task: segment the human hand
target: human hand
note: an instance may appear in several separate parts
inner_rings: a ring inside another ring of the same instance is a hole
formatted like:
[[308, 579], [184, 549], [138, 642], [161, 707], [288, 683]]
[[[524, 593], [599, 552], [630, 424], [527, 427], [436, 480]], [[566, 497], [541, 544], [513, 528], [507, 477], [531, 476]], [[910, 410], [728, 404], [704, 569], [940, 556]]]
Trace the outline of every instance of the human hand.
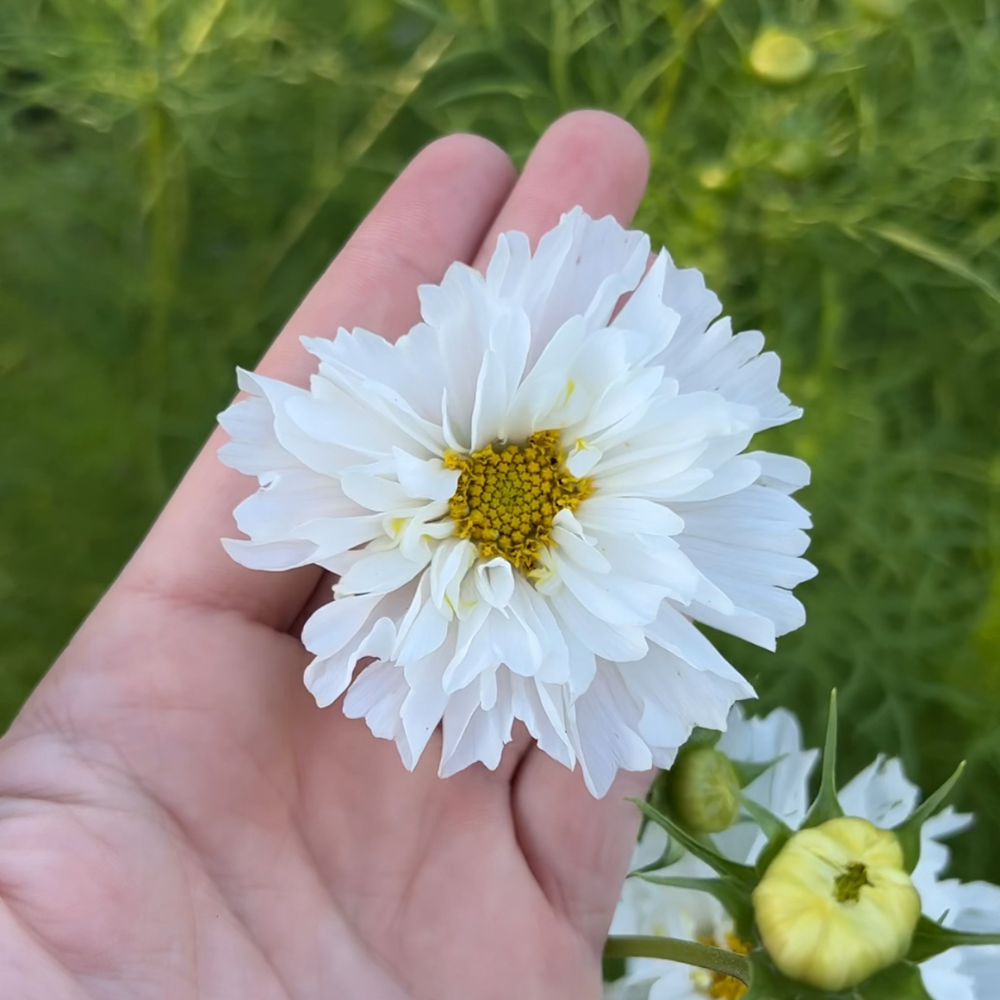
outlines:
[[[253, 1000], [324, 998], [468, 1000], [599, 997], [601, 951], [634, 841], [638, 813], [622, 796], [642, 793], [647, 777], [623, 772], [605, 799], [593, 800], [581, 779], [536, 749], [521, 729], [494, 773], [477, 765], [443, 781], [436, 776], [433, 745], [412, 774], [405, 771], [393, 743], [373, 738], [362, 721], [316, 708], [300, 677], [309, 658], [296, 637], [308, 611], [329, 598], [329, 584], [312, 568], [274, 575], [246, 571], [224, 555], [219, 538], [233, 534], [232, 509], [256, 484], [222, 466], [214, 455], [223, 438], [215, 432], [140, 549], [28, 703], [0, 745], [0, 996], [14, 1000], [193, 998]], [[383, 198], [300, 307], [260, 365], [261, 373], [304, 385], [313, 362], [297, 340], [357, 325], [399, 336], [417, 319], [417, 284], [438, 281], [453, 259], [485, 264], [500, 231], [520, 228], [536, 241], [571, 206], [628, 223], [644, 189], [648, 162], [641, 138], [619, 118], [582, 111], [559, 120], [542, 138], [518, 181], [505, 154], [484, 140], [462, 135], [439, 140], [416, 158]]]

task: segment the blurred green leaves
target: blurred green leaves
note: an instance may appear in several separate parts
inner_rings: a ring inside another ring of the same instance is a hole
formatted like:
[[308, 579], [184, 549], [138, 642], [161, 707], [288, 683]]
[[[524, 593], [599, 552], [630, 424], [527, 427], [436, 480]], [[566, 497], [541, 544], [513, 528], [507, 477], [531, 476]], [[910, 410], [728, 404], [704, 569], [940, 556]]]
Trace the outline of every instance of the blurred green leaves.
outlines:
[[[626, 114], [648, 139], [653, 179], [638, 221], [681, 262], [701, 267], [740, 327], [761, 327], [784, 360], [786, 390], [806, 407], [806, 418], [761, 445], [791, 450], [812, 462], [815, 483], [802, 497], [815, 516], [816, 581], [802, 588], [810, 623], [769, 655], [729, 641], [725, 650], [758, 686], [766, 706], [785, 703], [804, 717], [812, 744], [820, 743], [830, 686], [841, 691], [843, 780], [880, 750], [903, 753], [911, 775], [926, 787], [941, 783], [956, 758], [970, 760], [960, 805], [976, 808], [982, 822], [965, 843], [983, 857], [990, 832], [1000, 833], [1000, 459], [996, 400], [1000, 386], [1000, 7], [992, 0], [171, 0], [0, 0], [0, 716], [6, 721], [139, 540], [233, 390], [232, 366], [252, 363], [343, 241], [409, 156], [434, 136], [459, 129], [486, 133], [521, 162], [546, 124], [571, 107], [596, 106]], [[751, 47], [766, 32], [793, 35], [816, 57], [807, 74], [773, 83], [752, 71]]]

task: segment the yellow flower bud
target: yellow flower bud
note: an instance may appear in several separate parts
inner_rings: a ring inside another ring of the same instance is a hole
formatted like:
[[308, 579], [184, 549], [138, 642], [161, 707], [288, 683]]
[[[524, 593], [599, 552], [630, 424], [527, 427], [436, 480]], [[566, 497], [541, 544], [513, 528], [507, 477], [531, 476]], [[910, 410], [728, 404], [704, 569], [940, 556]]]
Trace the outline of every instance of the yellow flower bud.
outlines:
[[788, 977], [823, 990], [838, 991], [847, 989], [900, 960], [907, 953], [921, 910], [921, 900], [904, 867], [902, 850], [895, 835], [859, 818], [839, 818], [793, 835], [773, 860], [753, 894], [754, 913], [763, 946], [777, 967]]
[[791, 84], [804, 79], [812, 70], [816, 61], [816, 51], [798, 36], [775, 28], [771, 28], [763, 31], [754, 41], [749, 54], [750, 65], [759, 78], [769, 83], [778, 84]]
[[670, 773], [670, 785], [673, 808], [678, 821], [684, 828], [694, 833], [715, 833], [729, 828], [739, 813], [740, 784], [732, 764], [725, 754], [715, 749], [699, 748], [682, 753]]

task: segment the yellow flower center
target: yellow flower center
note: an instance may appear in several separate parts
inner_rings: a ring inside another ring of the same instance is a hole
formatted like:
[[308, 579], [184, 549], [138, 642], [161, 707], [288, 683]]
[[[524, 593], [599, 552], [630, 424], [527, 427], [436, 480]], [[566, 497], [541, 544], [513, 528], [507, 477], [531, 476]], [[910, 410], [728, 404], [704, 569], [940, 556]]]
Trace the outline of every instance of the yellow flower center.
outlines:
[[[704, 982], [698, 984], [701, 992], [714, 1000], [739, 1000], [746, 994], [748, 987], [734, 977], [717, 972], [705, 972]], [[732, 952], [742, 955], [749, 955], [752, 949], [749, 945], [730, 931], [726, 935], [726, 947]], [[712, 946], [716, 945], [716, 941], [711, 937], [701, 935], [698, 939], [700, 943]]]
[[868, 878], [866, 866], [858, 861], [848, 865], [834, 881], [834, 894], [838, 903], [856, 903], [860, 897], [861, 889], [872, 884]]
[[444, 457], [444, 467], [461, 472], [454, 495], [449, 502], [450, 515], [456, 524], [456, 534], [475, 543], [482, 558], [502, 557], [527, 574], [536, 568], [542, 548], [549, 540], [553, 527], [553, 520], [560, 510], [574, 510], [593, 490], [591, 479], [574, 477], [564, 466], [565, 457], [558, 430], [546, 430], [533, 433], [523, 446], [498, 442], [465, 456], [449, 450]]

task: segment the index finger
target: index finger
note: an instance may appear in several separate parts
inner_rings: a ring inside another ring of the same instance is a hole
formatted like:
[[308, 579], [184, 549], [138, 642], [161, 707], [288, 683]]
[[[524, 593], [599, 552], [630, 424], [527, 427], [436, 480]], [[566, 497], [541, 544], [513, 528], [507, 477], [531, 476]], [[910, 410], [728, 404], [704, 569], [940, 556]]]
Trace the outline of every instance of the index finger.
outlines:
[[[436, 141], [416, 157], [378, 203], [297, 310], [258, 366], [258, 373], [304, 386], [315, 363], [298, 342], [301, 336], [332, 336], [339, 327], [363, 326], [396, 340], [418, 319], [417, 285], [438, 281], [453, 260], [471, 261], [514, 182], [515, 172], [506, 154], [487, 140], [468, 135], [455, 135]], [[208, 441], [116, 585], [241, 614], [277, 628], [289, 627], [320, 576], [316, 566], [278, 574], [254, 572], [235, 564], [223, 550], [220, 539], [237, 534], [232, 511], [256, 486], [246, 477], [222, 465], [215, 454], [226, 438], [218, 428]]]

